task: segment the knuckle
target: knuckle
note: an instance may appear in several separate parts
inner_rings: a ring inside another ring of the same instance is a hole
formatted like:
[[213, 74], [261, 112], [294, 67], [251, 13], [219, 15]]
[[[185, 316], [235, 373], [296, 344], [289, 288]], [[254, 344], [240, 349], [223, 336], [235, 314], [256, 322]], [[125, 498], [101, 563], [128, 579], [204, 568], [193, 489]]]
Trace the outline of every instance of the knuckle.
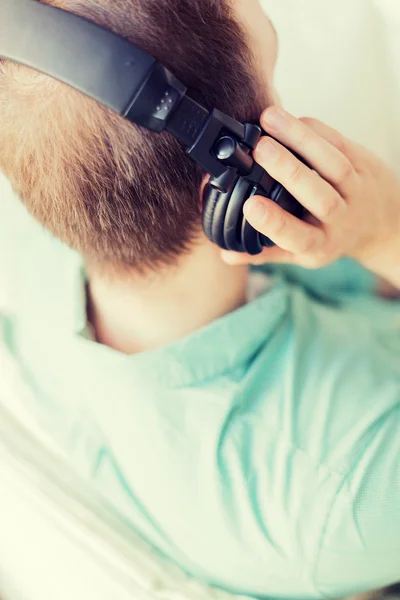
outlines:
[[343, 163], [338, 174], [338, 183], [343, 183], [347, 182], [349, 178], [353, 175], [353, 167], [350, 162], [346, 160]]
[[307, 143], [308, 142], [310, 133], [307, 127], [302, 127], [300, 132], [299, 133], [299, 137], [297, 143], [297, 147], [299, 150], [303, 148]]
[[335, 139], [334, 137], [333, 143], [336, 147], [341, 153], [346, 155], [346, 154], [348, 150], [348, 145], [347, 141], [340, 133], [336, 132], [335, 133]]
[[292, 165], [288, 174], [288, 180], [293, 183], [296, 183], [301, 177], [303, 173], [303, 165], [298, 161]]
[[302, 254], [312, 254], [319, 246], [320, 238], [319, 236], [315, 234], [310, 234], [312, 235], [308, 235], [301, 245], [300, 252]]
[[342, 200], [338, 194], [333, 194], [325, 199], [321, 206], [319, 213], [320, 218], [324, 220], [330, 219], [333, 216], [340, 210], [343, 204]]

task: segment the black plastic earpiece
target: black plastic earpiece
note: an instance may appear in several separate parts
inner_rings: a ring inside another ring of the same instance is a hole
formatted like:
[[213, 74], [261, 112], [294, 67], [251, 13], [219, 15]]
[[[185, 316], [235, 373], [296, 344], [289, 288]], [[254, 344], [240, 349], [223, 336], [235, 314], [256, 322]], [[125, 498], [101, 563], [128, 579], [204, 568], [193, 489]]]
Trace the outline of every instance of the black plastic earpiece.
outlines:
[[220, 192], [210, 185], [205, 188], [203, 200], [203, 228], [208, 238], [223, 249], [239, 252], [247, 252], [251, 254], [257, 254], [261, 252], [262, 248], [261, 236], [245, 221], [243, 214], [243, 208], [245, 201], [254, 194], [254, 186], [239, 176], [228, 193]]
[[227, 191], [220, 191], [220, 179], [211, 179], [204, 191], [203, 198], [203, 228], [208, 238], [223, 249], [255, 255], [261, 253], [263, 248], [274, 246], [274, 242], [258, 232], [248, 223], [243, 214], [243, 206], [249, 198], [255, 195], [259, 195], [270, 198], [286, 211], [299, 218], [303, 216], [304, 210], [297, 200], [279, 183], [274, 180], [254, 161], [251, 154], [261, 135], [261, 131], [257, 126], [248, 124], [245, 127], [252, 127], [251, 143], [240, 141], [230, 136], [223, 136], [216, 143], [214, 147], [214, 153], [217, 159], [231, 170], [235, 170], [237, 175]]
[[299, 218], [303, 217], [304, 209], [298, 202], [281, 184], [277, 183], [268, 196], [263, 190], [250, 185], [245, 179], [239, 177], [230, 191], [226, 193], [221, 192], [209, 185], [204, 189], [203, 204], [203, 229], [208, 238], [223, 249], [255, 255], [261, 253], [264, 247], [274, 247], [274, 242], [254, 229], [244, 218], [243, 209], [245, 202], [254, 195], [269, 197], [285, 210]]

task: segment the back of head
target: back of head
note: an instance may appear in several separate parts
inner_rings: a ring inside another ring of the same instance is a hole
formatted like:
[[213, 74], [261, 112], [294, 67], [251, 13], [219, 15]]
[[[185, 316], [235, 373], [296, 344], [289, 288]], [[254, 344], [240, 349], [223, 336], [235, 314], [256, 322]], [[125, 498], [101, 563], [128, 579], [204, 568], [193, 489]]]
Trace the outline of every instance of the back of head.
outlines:
[[[21, 66], [0, 62], [0, 166], [33, 216], [53, 233], [96, 265], [143, 271], [172, 263], [192, 245], [200, 231], [200, 196], [201, 170], [186, 155], [179, 143], [166, 133], [157, 135], [138, 128], [61, 83]], [[46, 0], [47, 2], [86, 17], [139, 45], [167, 66], [188, 88], [191, 96], [209, 108], [217, 108], [240, 120], [257, 120], [267, 102], [265, 83], [260, 81], [246, 34], [237, 20], [231, 0]]]

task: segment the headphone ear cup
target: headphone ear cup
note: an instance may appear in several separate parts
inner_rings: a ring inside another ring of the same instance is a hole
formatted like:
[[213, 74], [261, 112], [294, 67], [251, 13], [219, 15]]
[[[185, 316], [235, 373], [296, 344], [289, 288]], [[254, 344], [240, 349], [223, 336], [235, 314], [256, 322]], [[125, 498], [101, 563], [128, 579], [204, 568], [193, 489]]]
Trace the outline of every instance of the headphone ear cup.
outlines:
[[203, 194], [202, 219], [203, 229], [208, 239], [213, 242], [212, 233], [212, 227], [213, 219], [215, 208], [221, 194], [221, 193], [210, 185], [206, 185]]
[[220, 192], [210, 185], [206, 186], [203, 198], [203, 228], [206, 235], [212, 242], [224, 249], [239, 252], [246, 252], [253, 255], [259, 254], [262, 249], [260, 234], [244, 219], [243, 207], [248, 198], [256, 192], [255, 186], [239, 176], [228, 193]]
[[229, 204], [231, 198], [232, 190], [227, 193], [220, 192], [211, 186], [207, 185], [204, 192], [203, 199], [203, 228], [206, 235], [213, 243], [224, 249], [228, 249], [225, 242], [224, 233], [225, 220], [226, 214]]
[[243, 208], [246, 201], [257, 192], [257, 187], [252, 183], [241, 177], [239, 177], [232, 192], [225, 219], [224, 232], [225, 243], [229, 250], [240, 252], [245, 252], [254, 255], [259, 254], [262, 250], [260, 234], [244, 219]]
[[240, 252], [244, 252], [242, 236], [242, 224], [244, 219], [243, 210], [243, 206], [250, 195], [253, 186], [240, 177], [239, 178], [232, 190], [230, 201], [226, 212], [224, 226], [224, 237], [225, 243], [228, 249], [233, 251]]

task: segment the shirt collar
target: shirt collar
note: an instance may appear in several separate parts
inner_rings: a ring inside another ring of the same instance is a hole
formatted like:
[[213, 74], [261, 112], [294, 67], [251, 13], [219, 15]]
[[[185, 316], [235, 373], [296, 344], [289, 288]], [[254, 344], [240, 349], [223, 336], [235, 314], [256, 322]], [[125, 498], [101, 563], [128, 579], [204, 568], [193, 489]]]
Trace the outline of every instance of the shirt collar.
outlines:
[[87, 310], [87, 297], [86, 293], [87, 279], [83, 263], [72, 261], [70, 275], [70, 289], [66, 297], [71, 299], [72, 334], [84, 344], [94, 360], [119, 361], [132, 368], [144, 378], [159, 382], [163, 386], [183, 386], [196, 384], [223, 374], [248, 361], [263, 347], [270, 332], [274, 331], [287, 314], [288, 298], [287, 288], [283, 282], [277, 281], [271, 289], [248, 304], [206, 326], [183, 339], [161, 348], [128, 356], [91, 341], [88, 335]]

